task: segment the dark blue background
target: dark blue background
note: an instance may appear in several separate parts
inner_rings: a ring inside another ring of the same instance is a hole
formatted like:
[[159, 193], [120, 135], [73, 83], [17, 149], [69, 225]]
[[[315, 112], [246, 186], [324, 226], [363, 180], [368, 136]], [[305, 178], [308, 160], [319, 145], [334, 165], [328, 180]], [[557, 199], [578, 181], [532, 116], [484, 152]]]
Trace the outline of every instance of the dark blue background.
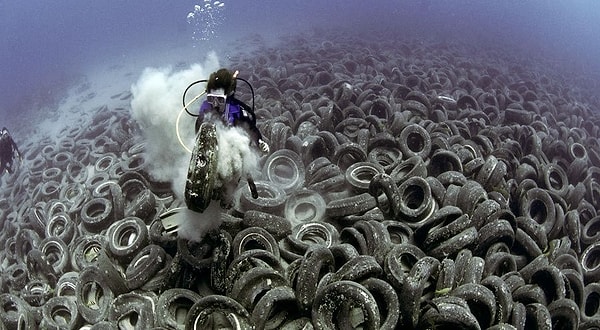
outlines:
[[584, 73], [595, 79], [600, 71], [600, 2], [591, 0], [516, 1], [512, 0], [492, 1], [449, 0], [445, 1], [356, 1], [322, 0], [288, 1], [226, 0], [216, 38], [201, 44], [192, 38], [193, 27], [187, 23], [186, 16], [197, 5], [205, 2], [183, 0], [171, 1], [148, 0], [142, 1], [109, 0], [97, 1], [82, 0], [32, 1], [16, 1], [0, 0], [0, 113], [7, 122], [13, 113], [28, 110], [40, 103], [53, 101], [61, 97], [67, 87], [95, 66], [139, 54], [140, 50], [149, 55], [156, 51], [158, 64], [161, 49], [176, 46], [189, 47], [190, 62], [225, 40], [232, 40], [256, 33], [263, 35], [267, 39], [276, 39], [279, 35], [305, 31], [317, 27], [327, 30], [334, 29], [343, 33], [365, 32], [372, 33], [386, 33], [414, 38], [428, 38], [465, 41], [474, 45], [512, 47], [521, 54], [530, 54], [554, 60], [558, 69], [568, 72], [574, 70]]

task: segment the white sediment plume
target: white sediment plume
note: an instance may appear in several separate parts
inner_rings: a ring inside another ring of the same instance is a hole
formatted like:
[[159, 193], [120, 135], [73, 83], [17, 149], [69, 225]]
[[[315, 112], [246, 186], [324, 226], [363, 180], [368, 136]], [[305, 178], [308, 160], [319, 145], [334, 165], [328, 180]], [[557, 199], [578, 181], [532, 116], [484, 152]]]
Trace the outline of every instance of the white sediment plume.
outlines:
[[[171, 68], [146, 68], [136, 83], [132, 85], [131, 90], [133, 97], [131, 102], [132, 116], [138, 123], [147, 142], [146, 150], [147, 154], [150, 174], [155, 180], [172, 183], [174, 192], [182, 199], [190, 156], [190, 155], [178, 142], [176, 130], [176, 119], [182, 108], [182, 93], [190, 83], [207, 77], [219, 68], [219, 62], [215, 53], [209, 53], [202, 64], [193, 64], [187, 69], [180, 71], [175, 71]], [[187, 145], [193, 145], [195, 117], [185, 115], [180, 124], [180, 131], [183, 139]], [[200, 103], [195, 103], [189, 108], [192, 113], [197, 113]], [[201, 92], [205, 85], [198, 84], [195, 93]], [[190, 99], [195, 96], [191, 89]]]
[[218, 175], [218, 179], [217, 185], [224, 185], [233, 181], [234, 182], [245, 179], [247, 173], [255, 177], [259, 172], [258, 168], [259, 164], [259, 155], [258, 150], [250, 146], [251, 141], [248, 135], [243, 128], [226, 126], [217, 124], [217, 140], [219, 141], [218, 158], [218, 165], [217, 169]]

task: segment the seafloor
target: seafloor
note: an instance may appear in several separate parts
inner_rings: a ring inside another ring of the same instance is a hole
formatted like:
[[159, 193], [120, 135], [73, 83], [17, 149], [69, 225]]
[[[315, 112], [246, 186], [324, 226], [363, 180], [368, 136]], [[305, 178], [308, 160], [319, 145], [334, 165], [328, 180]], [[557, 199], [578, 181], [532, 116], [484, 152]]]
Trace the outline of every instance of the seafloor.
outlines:
[[[165, 232], [159, 215], [183, 204], [168, 184], [154, 179], [147, 169], [149, 162], [139, 127], [131, 116], [131, 93], [127, 87], [108, 95], [85, 84], [73, 90], [74, 105], [47, 112], [55, 131], [26, 135], [18, 142], [25, 157], [15, 174], [3, 176], [0, 203], [1, 245], [0, 320], [6, 329], [204, 329], [208, 328], [257, 329], [415, 329], [438, 328], [475, 329], [600, 329], [600, 159], [598, 98], [582, 76], [526, 53], [500, 47], [483, 49], [459, 43], [309, 34], [286, 37], [273, 46], [252, 39], [256, 50], [232, 56], [224, 66], [243, 69], [243, 76], [255, 87], [258, 124], [272, 152], [261, 159], [262, 174], [255, 178], [260, 197], [253, 199], [244, 184], [239, 187], [234, 206], [223, 211], [221, 225], [196, 243]], [[135, 74], [118, 78], [134, 84]]]

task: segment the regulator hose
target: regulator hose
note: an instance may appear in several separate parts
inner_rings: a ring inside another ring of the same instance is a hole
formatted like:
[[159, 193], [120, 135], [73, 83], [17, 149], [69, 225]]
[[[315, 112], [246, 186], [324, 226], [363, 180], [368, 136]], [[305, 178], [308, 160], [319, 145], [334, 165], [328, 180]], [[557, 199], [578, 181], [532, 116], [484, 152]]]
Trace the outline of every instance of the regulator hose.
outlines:
[[[187, 152], [191, 154], [192, 150], [186, 146], [181, 137], [179, 129], [179, 124], [181, 116], [182, 115], [184, 110], [190, 115], [192, 116], [196, 116], [197, 117], [199, 115], [194, 115], [189, 112], [187, 108], [190, 105], [206, 93], [205, 91], [198, 95], [191, 101], [186, 105], [185, 103], [183, 107], [179, 113], [177, 118], [176, 121], [176, 132], [178, 140], [180, 144]], [[186, 90], [187, 93], [187, 91], [193, 84], [189, 86]], [[184, 100], [185, 98], [185, 91], [184, 93]], [[202, 81], [197, 81], [200, 82]]]

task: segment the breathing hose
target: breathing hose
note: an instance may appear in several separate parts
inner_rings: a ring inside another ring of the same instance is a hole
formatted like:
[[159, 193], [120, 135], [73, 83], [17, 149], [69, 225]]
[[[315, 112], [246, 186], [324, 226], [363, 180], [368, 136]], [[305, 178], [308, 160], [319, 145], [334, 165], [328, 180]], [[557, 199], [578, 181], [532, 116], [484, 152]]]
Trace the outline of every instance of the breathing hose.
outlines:
[[188, 104], [184, 104], [184, 106], [180, 111], [176, 120], [176, 132], [178, 140], [181, 145], [188, 153], [192, 153], [192, 150], [186, 146], [182, 139], [180, 134], [179, 125], [180, 119], [185, 109], [185, 111], [189, 114], [193, 116], [197, 116], [190, 113], [187, 109], [188, 105], [189, 106], [201, 97], [207, 92], [205, 91], [193, 98]]

